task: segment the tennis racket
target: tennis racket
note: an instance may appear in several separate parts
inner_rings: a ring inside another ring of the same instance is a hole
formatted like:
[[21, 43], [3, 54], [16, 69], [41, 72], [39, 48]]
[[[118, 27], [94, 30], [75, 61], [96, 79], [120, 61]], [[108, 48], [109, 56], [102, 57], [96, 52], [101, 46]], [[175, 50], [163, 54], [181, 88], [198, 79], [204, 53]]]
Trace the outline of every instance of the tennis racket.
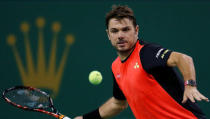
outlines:
[[6, 102], [12, 105], [21, 109], [32, 111], [40, 112], [46, 114], [50, 115], [58, 119], [72, 119], [68, 117], [63, 115], [57, 111], [53, 104], [52, 98], [45, 92], [40, 90], [40, 89], [35, 88], [31, 87], [23, 86], [17, 86], [4, 90], [2, 95]]

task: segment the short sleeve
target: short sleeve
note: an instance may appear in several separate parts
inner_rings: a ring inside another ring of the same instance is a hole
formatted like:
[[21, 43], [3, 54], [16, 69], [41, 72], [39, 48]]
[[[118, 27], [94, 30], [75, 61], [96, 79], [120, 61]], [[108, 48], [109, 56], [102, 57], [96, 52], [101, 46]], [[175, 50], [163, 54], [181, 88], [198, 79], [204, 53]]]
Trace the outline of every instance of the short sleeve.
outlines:
[[115, 79], [115, 78], [113, 73], [113, 97], [119, 100], [126, 100], [126, 99], [123, 93], [119, 87]]
[[154, 69], [161, 67], [163, 67], [167, 66], [167, 61], [172, 51], [168, 49], [167, 49], [155, 44], [145, 44], [145, 46], [141, 49], [140, 53], [140, 57], [143, 68], [149, 73]]

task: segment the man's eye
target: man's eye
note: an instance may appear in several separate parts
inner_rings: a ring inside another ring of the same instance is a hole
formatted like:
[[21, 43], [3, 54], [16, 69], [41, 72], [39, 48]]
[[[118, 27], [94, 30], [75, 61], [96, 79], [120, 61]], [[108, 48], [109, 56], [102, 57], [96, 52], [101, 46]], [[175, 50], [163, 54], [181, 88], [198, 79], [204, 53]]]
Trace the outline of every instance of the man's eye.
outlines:
[[128, 28], [124, 28], [121, 30], [125, 32], [131, 30]]
[[115, 33], [119, 31], [115, 29], [114, 29], [110, 31], [113, 33]]

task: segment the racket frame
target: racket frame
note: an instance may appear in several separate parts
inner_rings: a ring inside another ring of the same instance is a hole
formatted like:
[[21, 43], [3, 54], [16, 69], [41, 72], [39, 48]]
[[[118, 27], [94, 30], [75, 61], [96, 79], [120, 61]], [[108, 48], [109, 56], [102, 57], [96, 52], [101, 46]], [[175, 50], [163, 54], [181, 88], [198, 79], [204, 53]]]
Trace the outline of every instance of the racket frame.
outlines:
[[[46, 92], [42, 91], [39, 89], [28, 86], [16, 86], [12, 87], [3, 91], [2, 96], [6, 102], [18, 108], [20, 108], [24, 110], [39, 112], [50, 115], [56, 118], [61, 118], [61, 116], [64, 116], [62, 114], [58, 113], [58, 112], [54, 106], [53, 103], [52, 99]], [[52, 112], [44, 110], [48, 108], [31, 108], [24, 106], [22, 106], [13, 102], [9, 99], [6, 97], [6, 93], [10, 91], [14, 90], [16, 89], [24, 89], [33, 90], [41, 93], [47, 96], [48, 98], [50, 103], [49, 108], [51, 108]]]

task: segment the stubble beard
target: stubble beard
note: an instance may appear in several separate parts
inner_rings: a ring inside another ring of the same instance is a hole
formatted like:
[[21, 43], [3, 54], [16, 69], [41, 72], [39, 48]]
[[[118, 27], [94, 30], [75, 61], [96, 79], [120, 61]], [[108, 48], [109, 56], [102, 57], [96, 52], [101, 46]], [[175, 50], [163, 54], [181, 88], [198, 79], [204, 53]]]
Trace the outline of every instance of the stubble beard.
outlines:
[[125, 49], [119, 49], [118, 47], [114, 46], [114, 47], [119, 55], [126, 55], [127, 53], [127, 55], [131, 53], [134, 49], [135, 48], [135, 44], [132, 45], [132, 46]]

